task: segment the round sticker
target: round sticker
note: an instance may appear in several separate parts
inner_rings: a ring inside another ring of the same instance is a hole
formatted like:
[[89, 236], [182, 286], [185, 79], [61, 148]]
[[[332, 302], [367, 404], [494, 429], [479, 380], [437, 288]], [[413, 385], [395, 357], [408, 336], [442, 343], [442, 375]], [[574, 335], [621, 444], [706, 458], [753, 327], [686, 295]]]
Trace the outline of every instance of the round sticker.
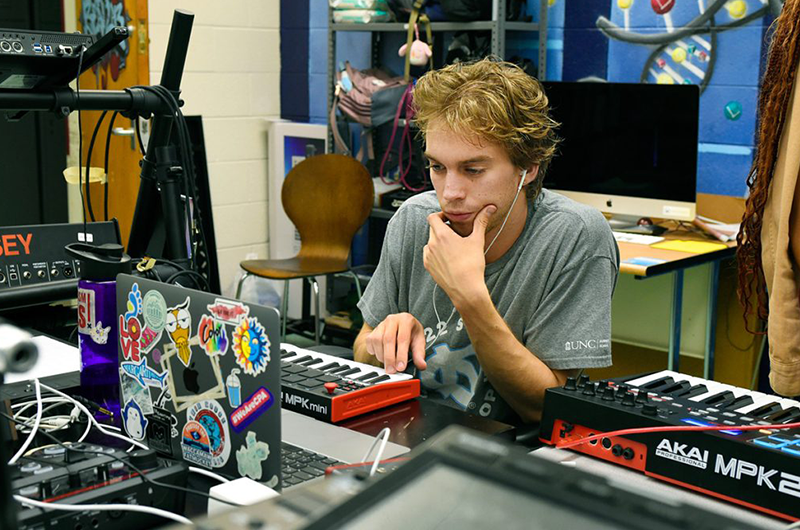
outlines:
[[229, 458], [231, 449], [230, 444], [231, 440], [228, 425], [228, 420], [222, 407], [215, 400], [204, 400], [193, 405], [187, 412], [187, 424], [190, 422], [197, 422], [203, 427], [208, 436], [211, 461], [211, 466], [215, 468], [223, 467]]
[[152, 290], [147, 292], [143, 300], [143, 307], [142, 312], [146, 326], [157, 333], [161, 332], [165, 326], [167, 309], [165, 300], [162, 294], [156, 290]]

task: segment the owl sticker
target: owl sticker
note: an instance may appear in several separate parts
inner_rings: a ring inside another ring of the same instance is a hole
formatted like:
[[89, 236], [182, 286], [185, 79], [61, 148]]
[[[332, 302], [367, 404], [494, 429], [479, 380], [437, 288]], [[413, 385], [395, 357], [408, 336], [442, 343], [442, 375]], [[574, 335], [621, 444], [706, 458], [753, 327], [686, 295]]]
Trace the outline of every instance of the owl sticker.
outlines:
[[190, 347], [191, 321], [191, 316], [189, 310], [190, 299], [188, 295], [184, 303], [173, 308], [168, 308], [167, 311], [165, 328], [170, 339], [178, 351], [178, 356], [181, 362], [188, 368], [192, 354]]

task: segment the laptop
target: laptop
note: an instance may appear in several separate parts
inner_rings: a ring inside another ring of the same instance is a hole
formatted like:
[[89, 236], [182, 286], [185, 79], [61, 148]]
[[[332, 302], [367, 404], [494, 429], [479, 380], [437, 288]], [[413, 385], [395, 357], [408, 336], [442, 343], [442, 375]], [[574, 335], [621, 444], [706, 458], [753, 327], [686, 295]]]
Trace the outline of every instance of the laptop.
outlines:
[[[234, 477], [246, 476], [279, 491], [324, 475], [324, 466], [361, 462], [375, 438], [286, 410], [281, 411], [280, 320], [278, 310], [190, 289], [124, 274], [117, 276], [117, 323], [119, 327], [118, 351], [122, 424], [126, 434], [167, 456], [182, 459], [189, 464]], [[391, 458], [407, 452], [408, 448], [389, 442], [381, 458]]]

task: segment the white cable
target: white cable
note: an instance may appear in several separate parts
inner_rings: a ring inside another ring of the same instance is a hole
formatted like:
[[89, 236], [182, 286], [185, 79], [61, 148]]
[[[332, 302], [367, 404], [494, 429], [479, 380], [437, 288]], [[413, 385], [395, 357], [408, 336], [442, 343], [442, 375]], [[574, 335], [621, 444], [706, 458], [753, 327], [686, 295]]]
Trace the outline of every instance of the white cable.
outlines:
[[170, 519], [183, 524], [194, 526], [193, 522], [187, 518], [177, 514], [168, 511], [146, 506], [126, 504], [75, 504], [71, 505], [55, 503], [46, 503], [26, 498], [18, 495], [13, 495], [14, 499], [19, 503], [47, 510], [76, 511], [82, 512], [90, 510], [103, 511], [129, 511], [146, 513]]
[[42, 412], [41, 385], [37, 377], [34, 381], [35, 390], [37, 401], [37, 413], [35, 422], [27, 439], [26, 440], [14, 456], [9, 460], [8, 464], [11, 465], [15, 463], [25, 452], [32, 442], [36, 435], [40, 424]]
[[203, 475], [204, 475], [217, 480], [220, 482], [224, 483], [231, 482], [226, 478], [222, 476], [207, 470], [195, 467], [190, 466], [188, 471]]
[[800, 521], [795, 521], [784, 528], [784, 530], [793, 530], [800, 529]]
[[386, 427], [380, 431], [373, 441], [370, 447], [362, 459], [362, 462], [368, 462], [371, 454], [379, 441], [381, 441], [381, 444], [377, 453], [369, 474], [371, 477], [375, 473], [380, 462], [380, 458], [385, 450], [391, 431], [390, 428]]
[[[19, 414], [23, 412], [29, 407], [38, 404], [36, 399], [30, 401], [15, 403], [11, 405], [12, 410], [13, 409], [24, 407], [14, 414]], [[69, 401], [60, 397], [42, 397], [42, 403], [68, 403]]]
[[86, 414], [90, 422], [102, 432], [107, 435], [113, 437], [129, 442], [143, 449], [150, 449], [146, 445], [121, 434], [119, 434], [111, 430], [106, 430], [104, 426], [97, 422], [93, 416], [84, 405], [65, 394], [44, 384], [41, 384], [42, 387], [49, 391], [65, 398], [72, 402]]

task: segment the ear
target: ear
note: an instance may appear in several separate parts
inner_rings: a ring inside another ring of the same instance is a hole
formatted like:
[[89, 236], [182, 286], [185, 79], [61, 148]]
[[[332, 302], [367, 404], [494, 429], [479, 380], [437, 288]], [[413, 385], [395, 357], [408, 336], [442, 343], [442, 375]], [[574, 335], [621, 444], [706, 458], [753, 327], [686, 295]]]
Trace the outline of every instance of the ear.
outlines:
[[539, 167], [538, 163], [527, 168], [527, 173], [524, 182], [523, 186], [526, 186], [535, 180], [538, 174]]
[[407, 44], [403, 44], [399, 49], [398, 51], [398, 55], [402, 57], [403, 56], [405, 56], [406, 52]]

